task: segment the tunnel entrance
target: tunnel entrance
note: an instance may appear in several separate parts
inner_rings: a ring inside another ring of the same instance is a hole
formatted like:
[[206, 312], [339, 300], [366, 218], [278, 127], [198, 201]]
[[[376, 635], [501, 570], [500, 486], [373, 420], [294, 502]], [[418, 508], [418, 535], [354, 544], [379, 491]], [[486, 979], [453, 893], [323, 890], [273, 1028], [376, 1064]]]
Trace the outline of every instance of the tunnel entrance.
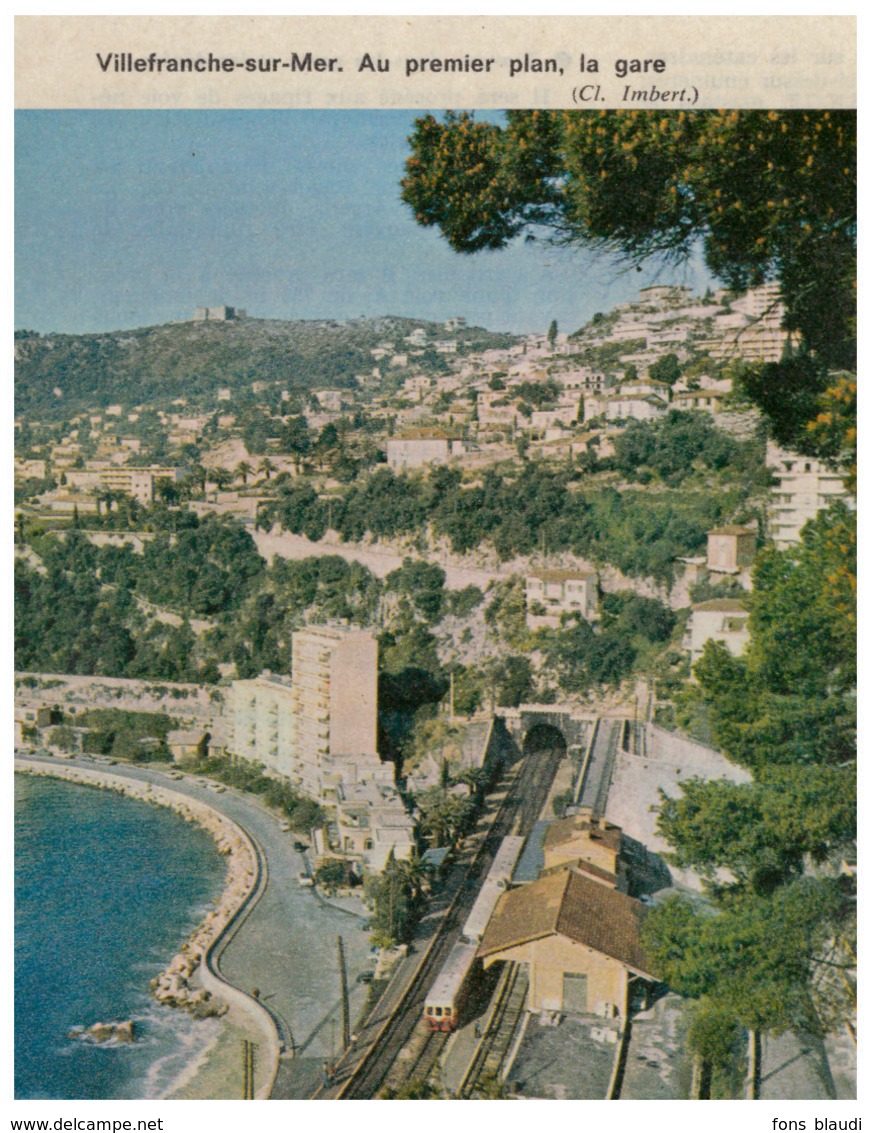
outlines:
[[523, 756], [527, 756], [551, 751], [557, 748], [560, 752], [561, 759], [565, 756], [567, 747], [566, 739], [561, 731], [552, 725], [544, 723], [538, 723], [529, 729], [524, 737], [523, 748]]

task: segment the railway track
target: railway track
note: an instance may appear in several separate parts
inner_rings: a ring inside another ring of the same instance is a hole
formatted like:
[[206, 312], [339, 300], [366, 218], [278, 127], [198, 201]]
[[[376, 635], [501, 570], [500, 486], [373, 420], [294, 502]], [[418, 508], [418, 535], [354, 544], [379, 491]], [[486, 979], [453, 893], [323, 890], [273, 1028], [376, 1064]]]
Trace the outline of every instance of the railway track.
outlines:
[[487, 1022], [483, 1035], [458, 1092], [459, 1098], [471, 1098], [476, 1096], [480, 1086], [498, 1076], [508, 1054], [525, 1006], [529, 982], [526, 967], [508, 962], [496, 990], [494, 1005]]
[[529, 834], [545, 803], [563, 752], [562, 748], [555, 747], [531, 753], [523, 760], [490, 827], [468, 867], [438, 928], [426, 948], [417, 970], [399, 999], [398, 1003], [367, 1049], [362, 1053], [352, 1048], [337, 1068], [329, 1097], [357, 1099], [374, 1097], [386, 1082], [392, 1065], [409, 1042], [422, 1017], [424, 1001], [430, 985], [443, 966], [452, 948], [459, 938], [462, 926], [470, 912], [479, 888], [491, 865], [503, 838], [510, 833]]
[[385, 1078], [384, 1087], [388, 1089], [401, 1087], [404, 1083], [416, 1081], [426, 1082], [440, 1060], [450, 1035], [446, 1033], [421, 1030], [414, 1034], [412, 1039], [394, 1062]]

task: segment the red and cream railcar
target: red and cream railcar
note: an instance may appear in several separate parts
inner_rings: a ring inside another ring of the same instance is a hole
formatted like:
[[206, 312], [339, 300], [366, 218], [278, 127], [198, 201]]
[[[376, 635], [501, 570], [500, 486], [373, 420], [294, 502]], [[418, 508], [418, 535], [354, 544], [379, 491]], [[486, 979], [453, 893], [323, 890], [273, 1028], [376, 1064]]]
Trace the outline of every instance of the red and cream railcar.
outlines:
[[425, 1001], [424, 1012], [424, 1021], [427, 1028], [434, 1031], [452, 1031], [456, 1029], [476, 965], [477, 944], [458, 942], [452, 949], [442, 969], [433, 984]]

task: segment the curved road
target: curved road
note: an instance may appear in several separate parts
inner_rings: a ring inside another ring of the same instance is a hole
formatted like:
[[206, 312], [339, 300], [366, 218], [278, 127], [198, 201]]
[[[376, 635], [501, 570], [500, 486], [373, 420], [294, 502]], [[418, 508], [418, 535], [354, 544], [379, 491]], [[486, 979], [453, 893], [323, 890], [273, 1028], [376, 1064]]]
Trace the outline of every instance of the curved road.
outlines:
[[341, 1007], [336, 938], [343, 936], [351, 997], [352, 1021], [364, 1003], [366, 988], [356, 983], [357, 974], [371, 968], [370, 945], [361, 918], [324, 902], [313, 890], [300, 887], [296, 875], [306, 867], [301, 855], [293, 850], [293, 835], [279, 829], [279, 819], [260, 805], [256, 799], [228, 788], [222, 793], [199, 785], [195, 776], [173, 781], [165, 771], [120, 763], [112, 766], [89, 760], [62, 760], [40, 757], [40, 762], [105, 771], [162, 786], [205, 802], [233, 819], [257, 841], [267, 858], [269, 876], [262, 896], [220, 955], [220, 970], [227, 980], [248, 993], [257, 987], [262, 1001], [277, 1015], [292, 1036], [296, 1052], [317, 1061], [330, 1058], [334, 1044], [337, 1054], [341, 1036]]

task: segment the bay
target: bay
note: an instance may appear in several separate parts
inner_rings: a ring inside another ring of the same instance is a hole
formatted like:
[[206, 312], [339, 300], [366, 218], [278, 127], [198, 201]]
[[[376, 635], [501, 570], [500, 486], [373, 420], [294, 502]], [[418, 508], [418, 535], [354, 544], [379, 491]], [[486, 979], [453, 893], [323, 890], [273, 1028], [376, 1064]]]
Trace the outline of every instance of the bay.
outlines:
[[[103, 791], [58, 780], [15, 775], [15, 1093], [18, 1098], [127, 1099], [161, 1096], [192, 1060], [218, 1037], [221, 1020], [196, 1021], [181, 1011], [159, 1006], [148, 994], [148, 983], [169, 961], [223, 889], [226, 865], [209, 835], [165, 809]], [[69, 1038], [71, 1028], [134, 1019], [138, 1040], [133, 1044], [96, 1044]]]

